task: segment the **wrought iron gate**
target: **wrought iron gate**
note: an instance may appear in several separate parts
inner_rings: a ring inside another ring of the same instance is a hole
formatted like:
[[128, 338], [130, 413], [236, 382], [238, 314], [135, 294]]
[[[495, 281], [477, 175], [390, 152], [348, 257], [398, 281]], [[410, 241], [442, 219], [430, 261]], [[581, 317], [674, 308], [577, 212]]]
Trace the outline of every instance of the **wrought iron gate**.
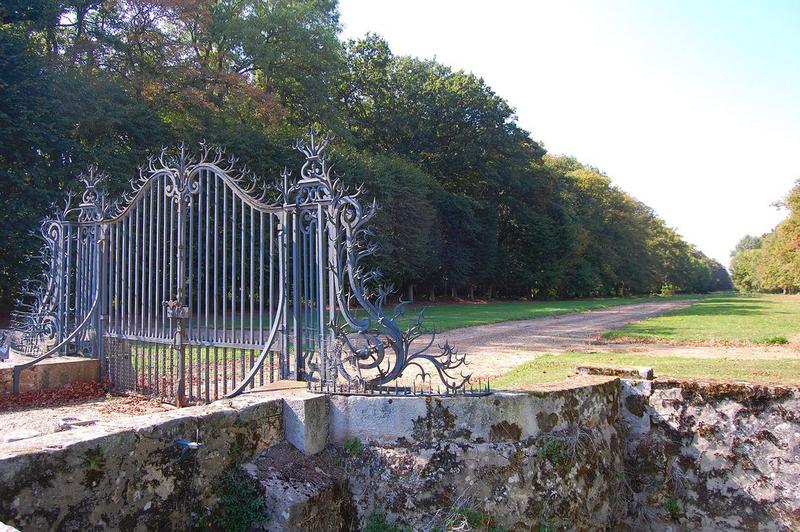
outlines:
[[357, 192], [350, 193], [330, 172], [325, 151], [329, 138], [319, 139], [312, 130], [309, 142], [295, 145], [306, 157], [297, 180], [285, 170], [277, 183], [266, 186], [220, 149], [202, 145], [196, 158], [183, 147], [151, 157], [121, 202], [109, 203], [99, 186], [103, 176], [93, 168], [81, 177], [85, 190], [77, 207], [71, 194], [62, 213], [42, 223], [44, 275], [40, 283], [27, 287], [28, 298], [16, 315], [20, 338], [15, 348], [34, 357], [15, 369], [15, 390], [22, 370], [57, 353], [99, 357], [103, 374], [115, 390], [129, 390], [179, 403], [209, 401], [280, 379], [308, 380], [318, 390], [343, 389], [363, 391], [396, 382], [410, 366], [420, 371], [403, 382], [412, 390], [432, 392], [431, 373], [438, 374], [447, 393], [469, 392], [469, 376], [455, 373], [466, 361], [446, 343], [434, 350], [434, 333], [418, 349], [413, 346], [423, 335], [421, 314], [404, 328], [399, 324], [405, 308], [401, 302], [390, 316], [382, 309], [391, 290], [377, 285], [379, 273], [362, 267], [362, 260], [375, 252], [368, 226], [377, 206], [362, 207]]

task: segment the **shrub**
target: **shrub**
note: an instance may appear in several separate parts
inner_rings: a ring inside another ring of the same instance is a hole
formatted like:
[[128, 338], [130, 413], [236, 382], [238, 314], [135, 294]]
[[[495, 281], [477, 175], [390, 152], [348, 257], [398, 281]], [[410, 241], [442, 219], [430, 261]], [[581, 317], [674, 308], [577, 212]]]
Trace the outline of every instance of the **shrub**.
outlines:
[[216, 480], [215, 487], [220, 497], [220, 505], [218, 514], [213, 521], [216, 527], [226, 532], [248, 532], [257, 524], [265, 520], [265, 501], [260, 495], [252, 479], [240, 467], [235, 467]]

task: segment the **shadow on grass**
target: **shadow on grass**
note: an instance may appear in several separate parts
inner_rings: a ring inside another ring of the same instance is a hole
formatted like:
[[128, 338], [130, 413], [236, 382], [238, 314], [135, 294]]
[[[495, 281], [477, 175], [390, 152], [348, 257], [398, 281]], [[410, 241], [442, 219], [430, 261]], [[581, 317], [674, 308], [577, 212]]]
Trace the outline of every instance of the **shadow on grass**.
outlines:
[[703, 301], [684, 309], [669, 313], [670, 316], [721, 316], [726, 315], [749, 316], [759, 315], [769, 310], [772, 313], [776, 312], [765, 304], [758, 300], [750, 300], [739, 298], [723, 298]]

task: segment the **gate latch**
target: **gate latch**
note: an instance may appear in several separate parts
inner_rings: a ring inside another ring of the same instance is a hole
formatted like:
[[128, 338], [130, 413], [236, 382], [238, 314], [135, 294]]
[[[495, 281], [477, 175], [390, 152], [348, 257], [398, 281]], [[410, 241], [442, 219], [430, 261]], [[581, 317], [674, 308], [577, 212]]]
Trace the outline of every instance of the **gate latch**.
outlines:
[[170, 300], [168, 301], [164, 301], [163, 304], [166, 308], [166, 314], [168, 318], [183, 319], [189, 319], [189, 306], [178, 306], [178, 302], [175, 300]]

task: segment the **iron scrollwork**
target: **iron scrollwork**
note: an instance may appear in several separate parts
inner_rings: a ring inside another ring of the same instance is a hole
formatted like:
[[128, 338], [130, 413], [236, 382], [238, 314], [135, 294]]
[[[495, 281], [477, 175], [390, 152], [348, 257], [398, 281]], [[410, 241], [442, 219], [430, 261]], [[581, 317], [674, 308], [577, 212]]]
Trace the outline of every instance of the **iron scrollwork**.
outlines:
[[[309, 141], [294, 144], [304, 158], [297, 180], [285, 169], [278, 184], [260, 180], [221, 149], [201, 143], [198, 157], [190, 154], [184, 146], [150, 157], [119, 201], [109, 202], [101, 186], [104, 176], [93, 167], [79, 177], [84, 187], [78, 201], [71, 192], [63, 209], [42, 222], [37, 235], [44, 243], [37, 257], [45, 267], [40, 278], [25, 282], [14, 320], [15, 338], [13, 348], [36, 358], [15, 368], [15, 384], [21, 370], [53, 354], [76, 353], [103, 358], [103, 338], [163, 341], [170, 334], [178, 351], [178, 397], [184, 380], [184, 343], [223, 343], [250, 348], [261, 342], [262, 351], [245, 376], [242, 372], [230, 395], [238, 394], [254, 383], [254, 377], [279, 344], [280, 378], [305, 378], [319, 390], [346, 389], [356, 393], [382, 390], [391, 385], [420, 393], [477, 393], [466, 370], [466, 356], [445, 342], [437, 343], [436, 331], [425, 332], [422, 312], [406, 320], [407, 302], [401, 301], [386, 311], [393, 287], [381, 285], [382, 273], [368, 265], [377, 249], [370, 226], [378, 209], [375, 200], [362, 206], [363, 185], [352, 191], [333, 175], [326, 150], [331, 138], [312, 131]], [[208, 321], [208, 300], [212, 301], [214, 336], [209, 336], [210, 326], [199, 327], [200, 292]], [[145, 253], [144, 234], [149, 246], [162, 253], [147, 253], [155, 262], [131, 265], [134, 258], [125, 249]], [[230, 261], [241, 261], [239, 272], [226, 269], [226, 242], [240, 243], [238, 259], [231, 250]], [[223, 324], [230, 304], [230, 334], [217, 335], [217, 303], [221, 303]], [[205, 218], [205, 258], [200, 253], [201, 222], [214, 208], [214, 233]], [[265, 331], [263, 318], [255, 319], [255, 308], [268, 304], [269, 328]], [[245, 329], [244, 286], [249, 287], [250, 326]], [[249, 282], [243, 272], [246, 238], [250, 240]], [[215, 186], [221, 186], [221, 233], [216, 231], [219, 201]], [[228, 193], [231, 199], [230, 233], [226, 227]], [[129, 276], [137, 272], [132, 302]], [[234, 309], [236, 278], [239, 285], [239, 307]], [[217, 251], [223, 259], [217, 286]], [[253, 252], [253, 234], [259, 234], [258, 253]], [[123, 311], [126, 320], [134, 316], [134, 328], [119, 318]], [[195, 324], [184, 339], [184, 326], [194, 320]], [[169, 249], [157, 238], [169, 234]], [[238, 335], [234, 330], [234, 314], [240, 322]], [[155, 199], [155, 239], [153, 239], [153, 203]], [[190, 284], [204, 278], [206, 288]], [[244, 220], [245, 207], [250, 208], [248, 226]], [[171, 322], [159, 330], [162, 316]], [[132, 238], [141, 228], [142, 242]], [[149, 285], [144, 306], [145, 279]], [[149, 205], [145, 222], [143, 205]], [[236, 212], [242, 216], [236, 227]], [[213, 245], [213, 263], [208, 256]], [[173, 209], [177, 223], [172, 227]]]
[[66, 229], [70, 218], [77, 219], [79, 223], [90, 223], [102, 217], [102, 209], [106, 206], [105, 196], [96, 186], [104, 176], [96, 172], [96, 167], [90, 167], [88, 174], [82, 174], [77, 177], [87, 187], [78, 206], [73, 206], [74, 192], [67, 193], [64, 208], [43, 219], [39, 226], [39, 230], [31, 234], [43, 242], [39, 251], [26, 259], [40, 262], [45, 265], [39, 277], [24, 279], [15, 310], [12, 314], [10, 341], [15, 350], [30, 356], [38, 356], [57, 343], [63, 333], [63, 313], [59, 311], [60, 300], [64, 298], [64, 288], [59, 282], [65, 274], [66, 265], [62, 257], [66, 239], [71, 238], [85, 242], [94, 233], [91, 228], [73, 224], [76, 234], [67, 236]]
[[[321, 353], [322, 361], [311, 369], [316, 370], [314, 388], [322, 391], [349, 390], [355, 393], [381, 389], [393, 383], [395, 387], [422, 393], [434, 393], [443, 385], [445, 393], [468, 393], [475, 390], [470, 383], [471, 375], [463, 372], [467, 364], [466, 355], [460, 353], [446, 342], [437, 345], [435, 329], [427, 334], [423, 326], [424, 309], [404, 327], [400, 324], [409, 302], [400, 300], [389, 313], [384, 309], [394, 287], [381, 284], [382, 274], [378, 269], [368, 267], [365, 262], [378, 250], [370, 224], [378, 209], [374, 200], [364, 209], [359, 199], [363, 192], [363, 185], [351, 192], [340, 179], [331, 175], [332, 170], [326, 150], [332, 137], [319, 138], [312, 128], [309, 143], [298, 142], [294, 147], [306, 157], [298, 179], [289, 189], [298, 204], [324, 202], [330, 249], [328, 268], [333, 278], [337, 312], [336, 317], [329, 325], [335, 341], [331, 349]], [[433, 374], [439, 378], [440, 384], [433, 382]]]

